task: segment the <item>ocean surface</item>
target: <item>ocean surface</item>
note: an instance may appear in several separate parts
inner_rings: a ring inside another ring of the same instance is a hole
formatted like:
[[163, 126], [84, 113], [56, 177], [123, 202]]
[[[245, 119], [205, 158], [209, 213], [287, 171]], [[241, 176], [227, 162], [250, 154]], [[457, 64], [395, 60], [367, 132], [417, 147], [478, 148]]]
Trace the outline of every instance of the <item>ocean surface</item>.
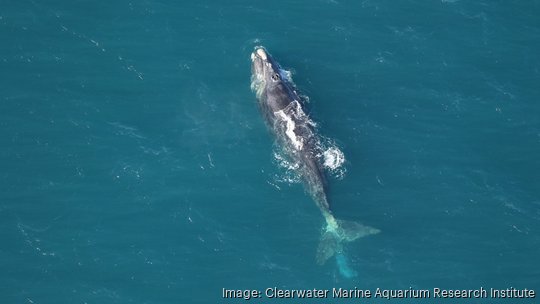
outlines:
[[[528, 288], [540, 292], [540, 1], [392, 1], [388, 0], [254, 1], [65, 1], [3, 1], [0, 15], [0, 303], [248, 303], [241, 299], [222, 299], [222, 289], [327, 289], [338, 288], [427, 289]], [[264, 45], [286, 70], [290, 71], [319, 133], [343, 152], [346, 161], [336, 170], [328, 172], [332, 210], [338, 218], [359, 221], [382, 232], [344, 245], [344, 256], [357, 277], [344, 277], [335, 258], [319, 267], [314, 260], [323, 224], [321, 214], [292, 171], [279, 161], [279, 148], [264, 122], [250, 87], [250, 55], [256, 45]], [[534, 303], [537, 299], [505, 299], [392, 299], [257, 299], [250, 303], [442, 303]]]

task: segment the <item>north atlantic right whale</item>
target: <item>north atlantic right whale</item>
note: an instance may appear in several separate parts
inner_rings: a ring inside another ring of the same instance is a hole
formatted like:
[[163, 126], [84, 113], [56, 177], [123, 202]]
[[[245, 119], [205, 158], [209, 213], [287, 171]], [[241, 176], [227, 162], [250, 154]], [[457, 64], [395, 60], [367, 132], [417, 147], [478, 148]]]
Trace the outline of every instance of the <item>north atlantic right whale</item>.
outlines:
[[332, 213], [327, 194], [327, 185], [325, 177], [325, 171], [320, 159], [319, 137], [314, 128], [313, 123], [305, 113], [302, 107], [301, 99], [298, 94], [295, 86], [289, 76], [263, 47], [256, 47], [251, 56], [252, 65], [251, 88], [256, 94], [260, 108], [267, 124], [275, 135], [278, 142], [286, 153], [298, 166], [298, 170], [303, 180], [306, 189], [313, 199], [320, 210], [325, 220], [325, 224], [317, 251], [316, 258], [317, 263], [321, 265], [334, 255], [338, 255], [338, 265], [343, 249], [342, 242], [350, 242], [359, 238], [381, 232], [377, 229], [356, 222], [336, 219]]

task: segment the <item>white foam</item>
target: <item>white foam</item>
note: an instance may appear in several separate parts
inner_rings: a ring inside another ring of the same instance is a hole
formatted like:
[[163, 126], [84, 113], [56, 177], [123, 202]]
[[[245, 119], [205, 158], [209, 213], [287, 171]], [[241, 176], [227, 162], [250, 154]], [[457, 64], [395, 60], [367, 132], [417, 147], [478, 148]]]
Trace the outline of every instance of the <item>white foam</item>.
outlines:
[[337, 169], [338, 168], [344, 163], [345, 159], [345, 157], [342, 151], [335, 147], [331, 147], [323, 152], [324, 160], [324, 166], [333, 170]]
[[289, 185], [301, 183], [301, 176], [298, 171], [300, 165], [292, 160], [290, 158], [283, 154], [282, 155], [283, 151], [275, 150], [274, 153], [274, 158], [278, 166], [285, 169], [284, 172], [280, 172], [280, 173], [273, 176], [273, 181], [277, 184], [284, 184]]
[[292, 75], [291, 71], [286, 70], [282, 69], [280, 69], [279, 71], [281, 76], [283, 80], [284, 79], [291, 83], [293, 82], [292, 79]]
[[290, 161], [285, 157], [279, 153], [275, 152], [274, 153], [274, 157], [278, 163], [279, 166], [284, 168], [288, 170], [295, 170], [299, 168], [299, 164]]

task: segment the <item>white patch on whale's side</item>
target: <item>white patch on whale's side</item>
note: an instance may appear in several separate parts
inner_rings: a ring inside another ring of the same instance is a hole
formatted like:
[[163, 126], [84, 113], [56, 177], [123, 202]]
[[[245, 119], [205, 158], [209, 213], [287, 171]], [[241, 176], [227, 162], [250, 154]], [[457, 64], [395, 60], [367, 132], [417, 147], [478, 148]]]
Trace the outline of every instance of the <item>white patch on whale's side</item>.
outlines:
[[286, 130], [285, 132], [287, 136], [290, 140], [296, 150], [302, 150], [303, 146], [303, 142], [302, 138], [297, 137], [294, 131], [296, 126], [295, 123], [291, 117], [285, 114], [283, 110], [281, 110], [274, 113], [279, 118], [286, 123]]

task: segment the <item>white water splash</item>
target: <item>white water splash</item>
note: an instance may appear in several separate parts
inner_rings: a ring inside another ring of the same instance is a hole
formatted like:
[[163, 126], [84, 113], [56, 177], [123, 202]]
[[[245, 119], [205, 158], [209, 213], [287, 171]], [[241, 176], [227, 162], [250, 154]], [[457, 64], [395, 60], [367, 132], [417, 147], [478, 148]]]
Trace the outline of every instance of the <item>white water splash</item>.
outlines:
[[292, 83], [293, 83], [292, 76], [292, 72], [287, 70], [281, 69], [279, 69], [279, 73], [282, 79], [284, 79], [289, 82]]
[[274, 151], [274, 159], [279, 167], [285, 169], [284, 172], [280, 172], [280, 173], [273, 176], [273, 181], [277, 183], [290, 185], [295, 184], [301, 183], [301, 176], [298, 170], [300, 166], [299, 164], [289, 159], [280, 152]]
[[274, 158], [280, 167], [284, 168], [287, 170], [296, 170], [299, 168], [299, 164], [288, 160], [286, 157], [281, 154], [277, 152], [274, 152]]
[[323, 137], [318, 143], [320, 151], [323, 152], [318, 156], [324, 168], [328, 171], [329, 175], [335, 178], [340, 180], [344, 178], [346, 173], [346, 169], [344, 166], [346, 159], [344, 154], [335, 143], [335, 142], [330, 139]]
[[345, 159], [343, 152], [336, 147], [332, 147], [323, 152], [324, 161], [323, 165], [327, 168], [331, 169], [332, 170], [338, 169], [344, 163]]

